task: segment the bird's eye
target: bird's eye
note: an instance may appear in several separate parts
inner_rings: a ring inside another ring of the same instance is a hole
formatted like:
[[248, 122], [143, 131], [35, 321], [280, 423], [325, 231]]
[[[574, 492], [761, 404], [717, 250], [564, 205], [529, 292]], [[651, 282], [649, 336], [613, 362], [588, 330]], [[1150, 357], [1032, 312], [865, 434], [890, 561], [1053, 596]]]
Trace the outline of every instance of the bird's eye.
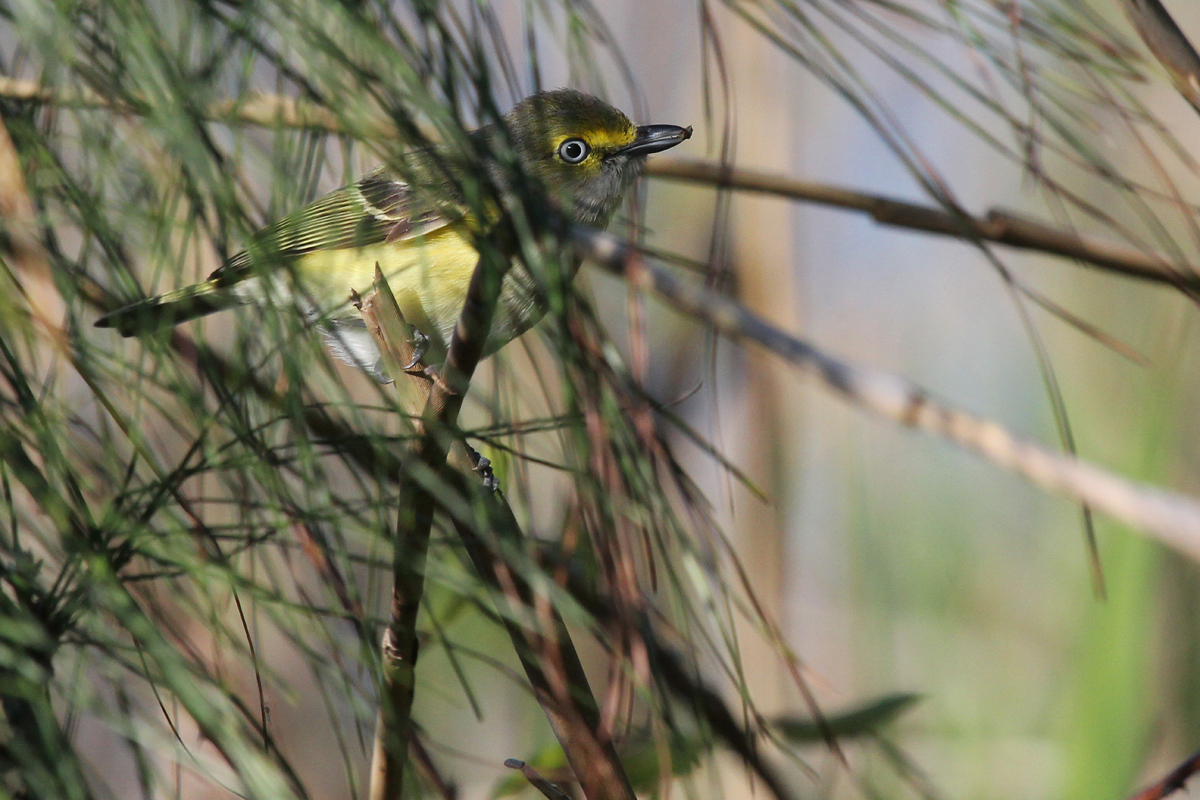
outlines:
[[590, 147], [584, 140], [577, 138], [570, 138], [561, 143], [558, 149], [558, 154], [563, 161], [569, 164], [577, 164], [586, 159], [590, 152]]

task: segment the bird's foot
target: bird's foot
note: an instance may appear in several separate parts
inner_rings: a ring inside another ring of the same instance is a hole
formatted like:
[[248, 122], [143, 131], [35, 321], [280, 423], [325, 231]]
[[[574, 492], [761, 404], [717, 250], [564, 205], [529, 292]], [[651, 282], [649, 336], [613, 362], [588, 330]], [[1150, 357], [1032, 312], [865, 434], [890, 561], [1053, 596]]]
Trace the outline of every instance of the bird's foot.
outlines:
[[367, 371], [381, 384], [385, 385], [394, 383], [394, 378], [388, 372], [383, 359], [381, 358]]
[[468, 444], [466, 444], [467, 451], [473, 463], [473, 469], [479, 476], [484, 487], [489, 490], [495, 492], [499, 490], [499, 483], [492, 469], [490, 460], [485, 457]]
[[403, 369], [411, 374], [416, 366], [420, 363], [428, 351], [429, 347], [429, 337], [418, 329], [412, 328], [413, 339], [410, 342], [413, 348], [413, 353], [411, 361]]

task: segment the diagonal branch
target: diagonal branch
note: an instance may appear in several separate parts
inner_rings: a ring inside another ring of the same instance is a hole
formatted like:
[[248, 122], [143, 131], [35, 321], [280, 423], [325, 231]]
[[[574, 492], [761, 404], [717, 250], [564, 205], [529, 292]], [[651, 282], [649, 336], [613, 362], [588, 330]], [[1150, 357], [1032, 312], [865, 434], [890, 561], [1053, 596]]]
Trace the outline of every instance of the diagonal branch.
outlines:
[[1200, 272], [1195, 267], [1175, 264], [1165, 257], [1141, 252], [1133, 248], [1084, 236], [1045, 224], [1002, 209], [992, 209], [983, 218], [951, 213], [947, 210], [826, 184], [796, 180], [769, 173], [692, 160], [660, 159], [647, 163], [646, 173], [652, 176], [767, 194], [869, 213], [877, 223], [963, 239], [980, 240], [1067, 257], [1109, 271], [1145, 280], [1168, 284], [1189, 292], [1200, 292]]
[[1131, 800], [1160, 800], [1183, 788], [1190, 777], [1200, 771], [1200, 750], [1190, 756], [1176, 767], [1164, 778], [1135, 795]]
[[[998, 424], [934, 402], [929, 393], [899, 376], [847, 364], [775, 328], [735, 302], [716, 293], [681, 282], [665, 270], [647, 263], [639, 252], [612, 235], [588, 229], [575, 229], [571, 234], [577, 246], [598, 265], [654, 291], [681, 310], [716, 327], [731, 338], [756, 342], [809, 372], [846, 399], [896, 423], [945, 438], [1010, 471], [1016, 472], [1047, 491], [1089, 504], [1194, 559], [1200, 560], [1200, 503], [1194, 498], [1127, 480], [1079, 460], [1053, 453], [1038, 445], [1018, 438]], [[372, 474], [393, 470], [398, 462], [393, 455], [316, 407], [304, 412], [304, 427]], [[280, 403], [273, 390], [253, 377], [232, 369], [205, 347], [201, 349], [206, 365], [242, 386], [247, 386], [267, 402]], [[110, 310], [118, 305], [103, 288], [82, 278], [79, 287], [99, 309]], [[181, 353], [197, 355], [197, 344], [175, 331], [171, 343]]]
[[680, 704], [688, 708], [728, 748], [742, 758], [747, 767], [760, 779], [777, 800], [789, 800], [794, 796], [787, 785], [771, 765], [759, 754], [754, 734], [740, 723], [717, 689], [710, 685], [687, 663], [685, 656], [663, 641], [646, 611], [632, 609], [582, 577], [579, 569], [568, 569], [565, 588], [581, 607], [602, 623], [626, 625], [636, 631], [645, 647], [656, 679]]
[[1194, 559], [1200, 560], [1200, 501], [1181, 494], [1127, 480], [1078, 459], [1054, 453], [1037, 444], [1016, 437], [1000, 425], [937, 402], [924, 389], [894, 374], [848, 364], [774, 327], [738, 303], [693, 282], [684, 282], [662, 267], [649, 263], [640, 251], [611, 234], [576, 226], [570, 234], [580, 252], [607, 270], [623, 277], [639, 288], [655, 292], [669, 304], [735, 340], [755, 342], [811, 374], [848, 401], [896, 423], [944, 438], [1007, 470], [1020, 474], [1041, 488], [1106, 513]]
[[[456, 521], [456, 530], [479, 577], [490, 588], [496, 603], [503, 606], [501, 617], [537, 698], [588, 800], [634, 800], [634, 793], [610, 737], [602, 735], [599, 709], [576, 650], [561, 615], [551, 604], [547, 610], [539, 606], [534, 590], [522, 574], [497, 555], [497, 549], [520, 552], [524, 537], [515, 516], [499, 492], [477, 497], [488, 514], [488, 531], [496, 537], [496, 544], [485, 541], [473, 526]], [[458, 444], [451, 457], [462, 470], [471, 466], [465, 447]], [[531, 627], [522, 626], [517, 620], [526, 620]]]
[[1144, 42], [1167, 72], [1176, 88], [1196, 111], [1200, 113], [1200, 56], [1159, 0], [1123, 0], [1124, 9]]
[[570, 800], [569, 796], [541, 776], [533, 767], [518, 759], [510, 758], [505, 761], [505, 767], [520, 771], [527, 781], [545, 796], [549, 800]]

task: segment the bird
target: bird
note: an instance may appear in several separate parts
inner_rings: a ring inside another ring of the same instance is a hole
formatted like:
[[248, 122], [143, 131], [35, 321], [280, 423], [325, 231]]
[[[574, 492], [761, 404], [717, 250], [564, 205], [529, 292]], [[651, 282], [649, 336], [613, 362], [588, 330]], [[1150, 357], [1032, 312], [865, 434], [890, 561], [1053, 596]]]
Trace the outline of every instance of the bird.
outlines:
[[[438, 146], [406, 151], [398, 169], [385, 164], [250, 235], [244, 248], [202, 282], [127, 305], [100, 318], [95, 324], [130, 336], [141, 335], [240, 304], [290, 304], [322, 331], [334, 355], [388, 381], [376, 345], [349, 300], [352, 291], [364, 294], [372, 285], [377, 265], [385, 276], [404, 317], [425, 343], [422, 352], [445, 356], [479, 257], [473, 241], [479, 226], [443, 166], [450, 162]], [[527, 176], [541, 182], [551, 200], [569, 221], [604, 228], [648, 158], [691, 137], [692, 128], [666, 124], [635, 125], [625, 113], [597, 98], [570, 88], [538, 92], [517, 103], [498, 125], [486, 126], [470, 133], [484, 159], [508, 145]], [[547, 311], [545, 292], [529, 270], [515, 258], [505, 275], [483, 356], [489, 356], [536, 324]], [[481, 169], [493, 177], [502, 174], [497, 160], [461, 169]]]

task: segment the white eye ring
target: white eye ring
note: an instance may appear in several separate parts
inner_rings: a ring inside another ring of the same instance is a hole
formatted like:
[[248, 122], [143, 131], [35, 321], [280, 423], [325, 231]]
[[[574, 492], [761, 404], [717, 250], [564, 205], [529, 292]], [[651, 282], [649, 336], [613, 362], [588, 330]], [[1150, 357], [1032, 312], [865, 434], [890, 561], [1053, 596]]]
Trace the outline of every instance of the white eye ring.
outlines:
[[591, 150], [589, 146], [583, 139], [577, 138], [569, 138], [561, 143], [558, 149], [558, 155], [565, 162], [569, 164], [579, 164], [587, 158]]

